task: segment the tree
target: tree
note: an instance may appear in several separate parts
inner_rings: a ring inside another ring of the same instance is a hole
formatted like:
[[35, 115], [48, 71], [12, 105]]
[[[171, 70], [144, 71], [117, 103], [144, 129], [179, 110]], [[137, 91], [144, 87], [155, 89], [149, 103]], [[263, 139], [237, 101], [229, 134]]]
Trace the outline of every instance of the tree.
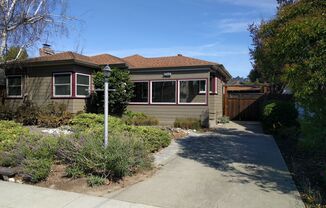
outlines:
[[290, 87], [294, 93], [296, 99], [306, 110], [309, 118], [310, 128], [316, 130], [309, 135], [316, 134], [315, 138], [324, 138], [324, 143], [326, 146], [326, 53], [326, 0], [298, 0], [293, 3], [281, 7], [278, 12], [275, 18], [267, 22], [263, 22], [258, 26], [251, 26], [250, 29], [252, 35], [254, 48], [250, 51], [252, 59], [254, 60], [254, 68], [264, 81], [268, 81], [274, 86], [279, 86], [279, 89], [286, 85]]
[[[121, 116], [126, 109], [129, 102], [133, 95], [133, 85], [130, 79], [129, 72], [127, 71], [116, 68], [113, 68], [109, 79], [109, 83], [110, 89], [114, 89], [116, 90], [109, 93], [109, 113], [115, 115]], [[93, 96], [91, 103], [88, 110], [92, 112], [101, 113], [103, 112], [104, 98], [104, 92], [96, 92]], [[104, 75], [102, 71], [100, 71], [95, 73], [94, 78], [94, 85], [96, 89], [104, 89]]]
[[[4, 56], [4, 61], [17, 60], [15, 59], [21, 60], [26, 59], [28, 58], [28, 54], [26, 50], [27, 49], [22, 49], [19, 47], [11, 47]], [[19, 52], [20, 54], [18, 57]]]
[[29, 48], [44, 37], [65, 31], [64, 24], [68, 19], [65, 14], [66, 9], [65, 2], [61, 0], [0, 0], [0, 58], [3, 58], [8, 53], [7, 49], [13, 46], [21, 48], [17, 54], [16, 59], [20, 56], [24, 49]]
[[278, 5], [278, 9], [280, 9], [284, 6], [285, 6], [295, 3], [295, 0], [277, 0]]

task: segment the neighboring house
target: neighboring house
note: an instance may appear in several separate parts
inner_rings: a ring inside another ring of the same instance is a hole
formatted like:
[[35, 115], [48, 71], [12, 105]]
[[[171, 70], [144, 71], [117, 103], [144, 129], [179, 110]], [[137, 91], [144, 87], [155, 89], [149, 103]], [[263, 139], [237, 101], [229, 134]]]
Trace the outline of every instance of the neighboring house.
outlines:
[[134, 97], [128, 106], [129, 110], [141, 112], [157, 117], [162, 125], [172, 125], [176, 118], [181, 117], [193, 117], [200, 118], [204, 124], [215, 125], [217, 118], [223, 116], [222, 86], [232, 77], [222, 65], [215, 63], [187, 57], [180, 55], [170, 57], [148, 58], [137, 55], [121, 58], [106, 54], [94, 56], [86, 56], [71, 52], [66, 52], [54, 54], [47, 44], [40, 51], [40, 57], [28, 59], [23, 61], [18, 64], [11, 64], [6, 71], [6, 92], [5, 103], [9, 104], [14, 107], [21, 105], [24, 100], [30, 100], [40, 106], [41, 106], [53, 101], [63, 103], [67, 105], [69, 111], [75, 113], [85, 109], [86, 102], [90, 95], [94, 90], [92, 83], [92, 75], [94, 71], [100, 70], [106, 65], [130, 71], [131, 79], [134, 83]]

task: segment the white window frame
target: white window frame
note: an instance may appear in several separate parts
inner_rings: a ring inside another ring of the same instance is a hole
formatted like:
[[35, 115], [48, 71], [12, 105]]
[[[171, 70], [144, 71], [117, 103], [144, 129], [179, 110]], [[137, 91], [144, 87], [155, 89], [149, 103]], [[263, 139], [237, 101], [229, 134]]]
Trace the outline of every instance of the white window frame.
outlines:
[[141, 83], [147, 83], [148, 87], [147, 96], [148, 94], [147, 102], [129, 102], [129, 104], [149, 104], [150, 102], [150, 93], [151, 95], [150, 90], [151, 90], [150, 85], [150, 81], [144, 81], [139, 80], [135, 81], [132, 81], [132, 83], [138, 83], [136, 82]]
[[[22, 98], [23, 96], [23, 76], [21, 75], [7, 75], [6, 78], [6, 91], [7, 97], [12, 98]], [[19, 95], [9, 95], [9, 83], [8, 78], [12, 78], [10, 77], [20, 77], [21, 79], [21, 85], [20, 83], [21, 90], [21, 94]]]
[[199, 94], [206, 94], [207, 90], [207, 80], [206, 79], [192, 79], [194, 80], [203, 81], [204, 80], [205, 82], [205, 90], [204, 91], [200, 90], [201, 86], [199, 82]]
[[177, 98], [176, 96], [175, 102], [153, 102], [152, 99], [152, 94], [153, 88], [152, 86], [153, 82], [175, 82], [175, 92], [177, 97], [178, 91], [178, 81], [176, 80], [153, 80], [151, 81], [150, 82], [150, 104], [157, 105], [173, 105], [177, 104]]
[[[85, 98], [90, 97], [91, 89], [91, 76], [90, 74], [76, 73], [75, 74], [75, 96], [79, 98]], [[87, 95], [78, 95], [78, 92], [77, 87], [80, 86], [85, 86], [83, 87], [88, 86], [83, 84], [78, 84], [77, 79], [78, 81], [78, 75], [87, 76], [88, 76], [89, 80], [88, 90], [89, 94]]]
[[[198, 78], [200, 79], [182, 79], [178, 80], [178, 93], [177, 91], [178, 95], [177, 95], [178, 97], [178, 104], [183, 105], [206, 105], [207, 103], [207, 79], [202, 79]], [[179, 83], [183, 81], [205, 81], [205, 85], [206, 91], [203, 93], [202, 94], [200, 90], [198, 94], [200, 95], [205, 94], [205, 102], [201, 103], [184, 103], [179, 100], [181, 100], [180, 95], [181, 97], [180, 90], [180, 89], [181, 84]]]
[[[53, 84], [52, 82], [53, 88], [53, 97], [68, 97], [66, 98], [72, 97], [72, 84], [73, 86], [72, 79], [72, 72], [61, 72], [63, 73], [59, 72], [61, 73], [53, 73]], [[70, 75], [70, 95], [56, 95], [55, 89], [56, 85], [57, 85], [59, 84], [55, 84], [55, 76], [57, 75]]]

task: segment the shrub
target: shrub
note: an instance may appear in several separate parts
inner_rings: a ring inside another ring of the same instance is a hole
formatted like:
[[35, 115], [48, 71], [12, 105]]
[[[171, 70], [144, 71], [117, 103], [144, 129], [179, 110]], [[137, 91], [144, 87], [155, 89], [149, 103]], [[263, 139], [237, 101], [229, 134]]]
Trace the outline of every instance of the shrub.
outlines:
[[131, 136], [140, 138], [144, 143], [146, 147], [147, 150], [151, 152], [155, 152], [163, 148], [168, 146], [171, 142], [171, 135], [166, 131], [162, 130], [158, 128], [146, 127], [131, 127], [129, 128], [130, 136]]
[[60, 141], [60, 148], [58, 148], [58, 157], [69, 165], [69, 164], [82, 170], [84, 174], [88, 174], [95, 175], [112, 179], [119, 179], [127, 175], [130, 175], [139, 171], [151, 167], [152, 158], [141, 140], [121, 136], [119, 137], [109, 137], [109, 144], [107, 148], [103, 148], [103, 139], [102, 134], [98, 135], [93, 135], [89, 134], [88, 136], [81, 138], [76, 138], [64, 139]]
[[103, 125], [104, 123], [104, 116], [100, 114], [85, 113], [81, 113], [81, 114], [76, 115], [70, 122], [71, 125], [76, 128], [82, 130], [82, 129], [94, 127], [98, 125]]
[[298, 124], [296, 120], [298, 116], [298, 112], [295, 107], [294, 103], [289, 101], [270, 101], [264, 106], [262, 114], [262, 120], [264, 128], [269, 132], [274, 133], [275, 133], [277, 129], [283, 126], [289, 127], [293, 126], [297, 126]]
[[[125, 124], [121, 119], [115, 117], [109, 116], [109, 132], [111, 136], [116, 136], [118, 137], [122, 135], [126, 137], [134, 138], [138, 138], [142, 140], [149, 152], [154, 152], [169, 145], [171, 141], [171, 135], [166, 131], [158, 128], [152, 127], [130, 126]], [[103, 134], [103, 127], [104, 119], [103, 115], [93, 114], [89, 114], [85, 113], [76, 116], [72, 119], [70, 123], [74, 131], [80, 136], [86, 136], [89, 134], [94, 135], [98, 135]]]
[[194, 118], [176, 118], [175, 122], [174, 123], [174, 127], [178, 128], [189, 129], [195, 129], [197, 130], [201, 128], [201, 123], [200, 119]]
[[48, 127], [55, 128], [63, 125], [67, 125], [72, 117], [72, 114], [66, 110], [67, 108], [68, 107], [64, 104], [55, 103], [53, 102], [44, 107], [43, 108], [40, 113], [38, 117], [38, 125], [42, 127]]
[[31, 102], [32, 101], [24, 101], [22, 105], [18, 107], [15, 116], [15, 120], [18, 122], [23, 124], [24, 125], [37, 125], [38, 121], [38, 118], [40, 111], [39, 107]]
[[0, 103], [0, 120], [13, 120], [15, 116], [15, 112], [12, 108], [7, 105], [1, 105]]
[[324, 125], [325, 121], [321, 121], [317, 122], [314, 117], [312, 118], [306, 117], [300, 121], [300, 125], [302, 134], [302, 138], [299, 142], [300, 149], [301, 148], [302, 148], [307, 151], [318, 153], [324, 153], [326, 150], [326, 129]]
[[57, 139], [52, 137], [47, 137], [40, 135], [36, 135], [29, 133], [28, 129], [12, 121], [1, 121], [0, 124], [6, 123], [5, 124], [7, 128], [5, 132], [16, 132], [12, 134], [10, 134], [16, 137], [7, 136], [3, 136], [6, 134], [0, 134], [2, 137], [2, 142], [0, 150], [0, 166], [13, 167], [22, 167], [22, 172], [31, 176], [32, 182], [37, 182], [44, 179], [48, 176], [57, 147]]
[[[130, 79], [129, 72], [125, 70], [121, 70], [117, 68], [113, 68], [111, 74], [109, 78], [110, 87], [116, 90], [109, 93], [109, 108], [110, 114], [121, 116], [124, 112], [129, 102], [133, 95], [133, 85]], [[97, 113], [103, 113], [103, 109], [104, 103], [103, 104], [104, 92], [98, 92], [93, 94], [91, 99], [88, 99], [92, 102], [87, 104], [87, 111]], [[96, 89], [104, 89], [104, 75], [102, 71], [98, 71], [100, 72], [95, 73], [93, 77], [94, 81], [94, 85]]]
[[87, 180], [87, 184], [91, 187], [99, 186], [104, 185], [106, 181], [104, 180], [106, 179], [98, 176], [94, 176], [92, 175], [88, 177]]
[[283, 127], [279, 127], [276, 132], [277, 137], [281, 139], [286, 139], [297, 140], [299, 136], [300, 132], [300, 129], [296, 126], [286, 127], [288, 126], [281, 126]]
[[11, 147], [15, 145], [16, 144], [18, 139], [23, 136], [28, 136], [29, 134], [29, 129], [28, 129], [17, 123], [13, 121], [0, 121], [0, 151], [2, 150], [6, 150], [6, 149]]
[[77, 166], [70, 165], [72, 166], [68, 166], [65, 171], [66, 172], [66, 176], [70, 178], [73, 178], [74, 179], [82, 177], [84, 174], [82, 170]]
[[35, 183], [45, 179], [47, 178], [50, 172], [52, 164], [52, 160], [46, 159], [25, 159], [23, 162], [23, 172], [26, 174], [31, 176], [31, 182]]
[[139, 112], [136, 112], [128, 111], [123, 115], [122, 120], [128, 125], [143, 126], [147, 126], [158, 125], [159, 121], [155, 117], [149, 116], [143, 113]]

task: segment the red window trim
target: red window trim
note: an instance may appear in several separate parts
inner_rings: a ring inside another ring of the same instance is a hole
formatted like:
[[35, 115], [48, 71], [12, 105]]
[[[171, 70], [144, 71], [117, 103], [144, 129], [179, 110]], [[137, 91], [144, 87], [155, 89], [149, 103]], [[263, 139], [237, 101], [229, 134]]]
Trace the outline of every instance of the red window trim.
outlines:
[[[61, 71], [59, 72], [53, 72], [52, 74], [51, 91], [51, 99], [86, 99], [90, 97], [91, 96], [84, 97], [80, 97], [76, 96], [76, 73], [80, 73], [79, 72], [71, 71]], [[57, 74], [67, 74], [70, 73], [71, 75], [71, 95], [69, 96], [55, 96], [54, 93], [54, 75]], [[89, 75], [91, 80], [90, 87], [91, 91], [93, 90], [92, 83], [92, 74], [87, 74], [83, 73], [86, 75]]]
[[[149, 86], [148, 90], [149, 96], [149, 102], [147, 103], [133, 103], [129, 102], [128, 105], [144, 105], [163, 106], [208, 106], [208, 99], [209, 93], [208, 86], [206, 86], [206, 102], [205, 104], [193, 104], [189, 103], [181, 104], [179, 102], [178, 96], [179, 97], [178, 93], [179, 91], [179, 80], [206, 80], [206, 85], [208, 84], [208, 78], [182, 78], [178, 79], [160, 79], [142, 80], [132, 80], [132, 82], [149, 82]], [[152, 103], [151, 101], [152, 81], [175, 81], [176, 83], [176, 102], [174, 103]]]

